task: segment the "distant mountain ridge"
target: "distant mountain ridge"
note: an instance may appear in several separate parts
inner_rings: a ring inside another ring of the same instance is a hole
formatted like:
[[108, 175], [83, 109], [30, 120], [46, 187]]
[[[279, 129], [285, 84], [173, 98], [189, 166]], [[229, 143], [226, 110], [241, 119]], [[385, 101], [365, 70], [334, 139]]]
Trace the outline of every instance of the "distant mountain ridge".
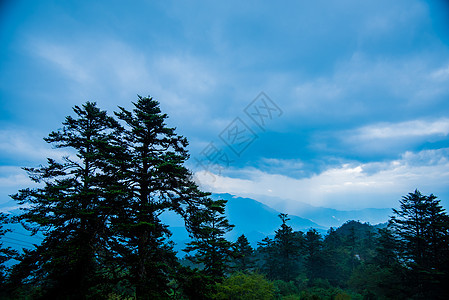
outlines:
[[[275, 232], [281, 225], [281, 221], [278, 216], [283, 210], [273, 208], [255, 199], [240, 197], [225, 193], [211, 195], [212, 199], [223, 199], [228, 201], [225, 212], [231, 224], [235, 225], [234, 229], [227, 235], [228, 240], [235, 241], [240, 234], [244, 234], [255, 248], [256, 244], [267, 236], [273, 236]], [[317, 229], [321, 234], [325, 234], [330, 227], [338, 227], [347, 221], [352, 220], [356, 220], [373, 224], [383, 223], [387, 221], [388, 217], [391, 213], [391, 209], [370, 209], [347, 211], [340, 211], [335, 209], [319, 207], [316, 207], [300, 202], [295, 214], [289, 214], [289, 219], [288, 224], [296, 231], [307, 231], [311, 228]], [[172, 234], [172, 240], [177, 244], [175, 248], [178, 252], [185, 248], [185, 243], [189, 241], [189, 236], [184, 226], [184, 222], [179, 216], [172, 212], [168, 212], [161, 216], [163, 223], [169, 224]], [[20, 238], [24, 244], [30, 246], [37, 241], [27, 236], [26, 231], [20, 226], [16, 225], [16, 229], [21, 234]], [[14, 210], [12, 215], [19, 214], [19, 210]], [[276, 206], [279, 207], [281, 203], [277, 198]], [[17, 249], [22, 248], [17, 245], [10, 245]], [[266, 198], [263, 202], [267, 202]]]
[[[302, 230], [310, 228], [321, 229], [321, 230], [340, 226], [345, 222], [349, 220], [355, 220], [372, 224], [385, 223], [393, 211], [388, 208], [369, 208], [358, 210], [340, 210], [322, 207], [317, 207], [304, 203], [298, 201], [295, 209], [288, 212], [290, 219], [289, 224], [296, 230]], [[287, 210], [282, 209], [285, 205], [286, 201], [278, 198], [271, 199], [266, 197], [261, 200], [257, 199], [239, 197], [227, 193], [211, 194], [214, 199], [222, 198], [228, 201], [226, 212], [231, 222], [237, 222], [241, 228], [246, 228], [250, 229], [254, 228], [256, 223], [260, 223], [257, 219], [269, 218], [269, 224], [258, 224], [259, 228], [258, 231], [265, 233], [270, 230], [272, 216], [276, 216], [279, 225], [279, 220], [277, 216], [280, 212], [286, 213]], [[242, 219], [249, 218], [255, 222], [254, 224], [246, 224]], [[272, 201], [273, 206], [264, 204]]]
[[[236, 226], [230, 234], [231, 240], [242, 234], [245, 234], [249, 240], [254, 240], [256, 237], [259, 241], [266, 236], [273, 235], [276, 230], [280, 227], [281, 221], [278, 216], [280, 212], [262, 203], [250, 198], [245, 198], [239, 197], [229, 194], [213, 194], [211, 198], [218, 199], [223, 199], [228, 201], [226, 207], [226, 214], [231, 224]], [[288, 215], [290, 219], [287, 223], [296, 231], [306, 231], [311, 228], [315, 228], [321, 230], [326, 230], [326, 228], [305, 218], [292, 215]]]

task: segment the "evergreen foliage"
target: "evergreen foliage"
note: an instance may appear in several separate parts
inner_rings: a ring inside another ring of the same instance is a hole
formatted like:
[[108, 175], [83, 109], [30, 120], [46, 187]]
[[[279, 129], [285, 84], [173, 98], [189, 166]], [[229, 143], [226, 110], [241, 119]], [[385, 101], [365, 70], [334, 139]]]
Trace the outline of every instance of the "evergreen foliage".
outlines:
[[255, 273], [251, 273], [249, 274], [237, 272], [228, 277], [221, 283], [217, 283], [217, 291], [213, 298], [214, 299], [236, 299], [249, 300], [256, 299], [265, 300], [273, 299], [275, 294], [275, 289], [273, 283], [265, 279], [263, 275]]
[[241, 272], [249, 272], [255, 270], [255, 260], [254, 251], [245, 235], [241, 235], [233, 245], [233, 265], [234, 271]]
[[23, 274], [23, 280], [31, 276], [33, 285], [40, 287], [36, 291], [41, 298], [62, 298], [68, 295], [72, 298], [80, 298], [96, 294], [100, 286], [107, 282], [99, 263], [99, 257], [107, 250], [105, 246], [108, 230], [106, 226], [110, 212], [108, 208], [110, 199], [107, 186], [104, 155], [109, 151], [109, 141], [113, 139], [113, 130], [119, 126], [116, 121], [98, 108], [95, 103], [88, 102], [81, 107], [75, 105], [74, 110], [76, 117], [67, 117], [63, 124], [63, 128], [50, 134], [45, 140], [58, 148], [68, 148], [76, 154], [75, 158], [64, 157], [61, 163], [52, 158], [48, 158], [47, 165], [37, 168], [25, 168], [32, 179], [43, 187], [22, 190], [11, 197], [23, 205], [24, 212], [19, 218], [23, 225], [34, 234], [40, 231], [45, 237], [44, 241], [22, 261], [34, 260], [28, 274]]
[[230, 225], [224, 214], [226, 200], [211, 200], [210, 198], [208, 202], [202, 210], [198, 210], [195, 216], [195, 223], [197, 227], [192, 227], [191, 229], [193, 240], [189, 242], [185, 251], [194, 253], [188, 258], [193, 262], [203, 265], [205, 274], [209, 276], [215, 281], [220, 281], [224, 276], [229, 268], [229, 263], [232, 257], [231, 242], [227, 241], [225, 237], [226, 233], [232, 230], [233, 225]]
[[408, 279], [411, 284], [410, 291], [418, 297], [423, 298], [439, 298], [443, 299], [449, 290], [444, 283], [448, 278], [449, 247], [448, 243], [449, 239], [449, 218], [436, 196], [432, 194], [428, 196], [422, 195], [417, 189], [415, 192], [403, 197], [400, 201], [400, 209], [393, 209], [394, 215], [391, 219], [390, 223], [398, 239], [401, 261], [408, 269]]
[[[10, 223], [10, 218], [4, 213], [0, 212], [0, 290], [2, 291], [6, 289], [7, 277], [9, 271], [5, 264], [7, 262], [11, 259], [17, 258], [17, 252], [10, 247], [4, 247], [2, 240], [6, 233], [12, 231], [9, 229], [4, 229], [4, 225]], [[4, 297], [3, 292], [0, 292], [0, 297]]]
[[[227, 268], [227, 256], [222, 251], [232, 245], [222, 236], [232, 228], [223, 214], [225, 201], [211, 201], [208, 194], [199, 190], [190, 173], [183, 165], [188, 158], [186, 138], [176, 134], [174, 128], [168, 128], [164, 122], [167, 116], [160, 111], [159, 103], [151, 98], [139, 96], [132, 112], [120, 107], [115, 119], [99, 109], [95, 103], [89, 102], [80, 107], [74, 106], [75, 116], [66, 118], [62, 129], [51, 133], [45, 140], [57, 148], [65, 148], [70, 155], [61, 160], [49, 158], [46, 166], [25, 169], [33, 180], [40, 184], [38, 188], [22, 190], [12, 196], [21, 205], [24, 212], [17, 220], [33, 234], [41, 231], [45, 240], [34, 249], [24, 252], [10, 276], [9, 285], [16, 296], [26, 294], [34, 298], [62, 298], [67, 299], [106, 298], [111, 290], [114, 295], [142, 299], [166, 298], [174, 292], [173, 282], [182, 268], [173, 249], [168, 226], [161, 221], [160, 215], [167, 211], [174, 211], [184, 218], [186, 226], [194, 240], [191, 245], [199, 251], [194, 257], [205, 255], [205, 269], [201, 271], [199, 276], [212, 276], [213, 280], [205, 281], [209, 286], [223, 277]], [[196, 273], [185, 272], [196, 278]], [[188, 283], [181, 287], [187, 290]]]
[[139, 96], [138, 102], [134, 103], [134, 111], [128, 111], [120, 106], [120, 112], [116, 113], [117, 117], [125, 123], [124, 128], [116, 131], [116, 137], [120, 137], [121, 143], [117, 145], [112, 166], [114, 175], [118, 179], [117, 184], [121, 191], [120, 199], [122, 204], [121, 208], [117, 210], [111, 221], [116, 240], [114, 249], [123, 269], [126, 269], [125, 276], [126, 280], [130, 286], [135, 286], [136, 296], [140, 299], [150, 299], [156, 297], [161, 297], [170, 292], [169, 281], [173, 278], [177, 263], [172, 243], [168, 239], [171, 234], [167, 225], [162, 223], [159, 217], [165, 211], [171, 210], [182, 214], [181, 206], [200, 194], [191, 178], [191, 174], [183, 165], [188, 158], [186, 147], [188, 143], [185, 138], [176, 134], [174, 128], [168, 128], [164, 122], [168, 115], [162, 113], [159, 107], [159, 103], [151, 98]]
[[294, 232], [291, 226], [287, 225], [288, 215], [281, 213], [279, 216], [282, 222], [280, 228], [275, 232], [275, 236], [273, 240], [266, 238], [260, 242], [258, 250], [262, 255], [262, 264], [261, 269], [267, 274], [268, 278], [289, 281], [295, 278], [298, 274], [299, 270], [300, 256], [303, 245], [304, 236], [302, 232]]

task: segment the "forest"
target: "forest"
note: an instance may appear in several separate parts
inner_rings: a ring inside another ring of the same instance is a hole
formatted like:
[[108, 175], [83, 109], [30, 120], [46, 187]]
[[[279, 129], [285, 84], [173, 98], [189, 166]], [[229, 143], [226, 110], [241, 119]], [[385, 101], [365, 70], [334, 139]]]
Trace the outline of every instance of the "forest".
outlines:
[[[435, 194], [423, 195], [417, 189], [403, 196], [388, 222], [376, 226], [351, 220], [323, 235], [314, 229], [305, 232], [292, 230], [288, 214], [279, 214], [279, 227], [273, 236], [266, 237], [253, 248], [244, 234], [235, 241], [227, 240], [227, 235], [233, 228], [225, 216], [226, 200], [212, 200], [209, 193], [201, 191], [185, 164], [189, 158], [187, 139], [165, 124], [167, 115], [162, 112], [157, 101], [150, 97], [138, 97], [131, 111], [121, 107], [111, 115], [89, 102], [73, 108], [74, 115], [66, 117], [61, 128], [50, 133], [44, 140], [71, 155], [60, 158], [50, 158], [41, 166], [23, 168], [35, 184], [10, 196], [22, 207], [19, 215], [0, 214], [0, 299], [447, 299], [449, 291], [449, 217]], [[10, 223], [21, 225], [33, 235], [40, 233], [44, 238], [42, 243], [31, 249], [16, 250], [6, 246], [2, 238], [8, 234]], [[182, 218], [191, 239], [182, 253], [175, 253], [169, 225], [161, 221], [161, 215], [169, 210]]]

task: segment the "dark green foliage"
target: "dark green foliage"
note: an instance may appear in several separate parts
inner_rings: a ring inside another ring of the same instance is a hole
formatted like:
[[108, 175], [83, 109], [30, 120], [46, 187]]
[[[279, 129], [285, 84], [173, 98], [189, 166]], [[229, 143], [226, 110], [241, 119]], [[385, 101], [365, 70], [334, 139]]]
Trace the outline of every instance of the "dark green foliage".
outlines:
[[362, 264], [357, 267], [351, 275], [348, 284], [351, 289], [365, 296], [364, 298], [371, 299], [406, 299], [406, 292], [404, 288], [404, 278], [400, 268], [384, 267], [374, 264]]
[[120, 112], [115, 115], [126, 124], [124, 130], [116, 131], [116, 136], [120, 137], [121, 142], [118, 146], [113, 166], [115, 175], [118, 180], [117, 185], [122, 193], [119, 198], [122, 202], [121, 210], [116, 210], [111, 222], [116, 239], [113, 249], [116, 253], [120, 267], [126, 269], [125, 278], [131, 286], [135, 286], [136, 296], [140, 299], [160, 297], [169, 292], [169, 283], [176, 267], [177, 261], [171, 244], [168, 240], [171, 234], [166, 225], [162, 223], [159, 217], [161, 213], [167, 210], [177, 210], [189, 195], [190, 190], [197, 192], [195, 184], [190, 180], [190, 172], [182, 165], [188, 157], [186, 147], [188, 143], [186, 139], [174, 133], [175, 128], [168, 128], [164, 122], [167, 116], [161, 113], [158, 102], [150, 98], [139, 97], [138, 103], [134, 103], [135, 108], [132, 112], [120, 107]]
[[58, 148], [68, 148], [75, 152], [76, 158], [65, 157], [61, 163], [49, 158], [47, 166], [36, 168], [24, 168], [33, 180], [43, 185], [39, 188], [22, 190], [12, 197], [20, 203], [30, 205], [24, 208], [24, 212], [19, 218], [25, 227], [35, 233], [42, 230], [45, 239], [32, 255], [22, 260], [27, 261], [34, 257], [32, 273], [23, 275], [23, 280], [32, 275], [32, 283], [40, 288], [41, 297], [61, 298], [77, 298], [93, 295], [100, 282], [104, 282], [97, 259], [98, 255], [104, 251], [107, 230], [106, 223], [109, 215], [108, 206], [109, 197], [104, 179], [106, 166], [103, 154], [108, 152], [108, 142], [113, 139], [112, 130], [118, 127], [117, 122], [96, 107], [95, 103], [88, 102], [81, 107], [75, 106], [74, 110], [76, 117], [67, 117], [61, 130], [53, 132], [45, 140]]
[[292, 281], [287, 282], [280, 280], [276, 280], [272, 283], [274, 283], [276, 290], [276, 294], [284, 299], [284, 297], [298, 295], [300, 291], [299, 287]]
[[294, 232], [292, 228], [286, 224], [289, 219], [287, 214], [280, 214], [279, 216], [282, 222], [281, 227], [275, 232], [275, 236], [273, 240], [267, 238], [260, 242], [259, 245], [258, 252], [262, 254], [262, 259], [263, 259], [261, 268], [270, 279], [280, 279], [285, 281], [289, 281], [293, 279], [297, 276], [299, 271], [300, 255], [303, 245], [304, 238], [302, 232]]
[[[41, 245], [24, 253], [10, 274], [9, 285], [12, 295], [19, 298], [26, 294], [35, 298], [68, 299], [105, 298], [109, 295], [147, 299], [166, 298], [179, 290], [189, 294], [195, 278], [201, 278], [204, 285], [201, 295], [208, 295], [207, 290], [223, 277], [226, 271], [230, 245], [223, 235], [233, 228], [223, 216], [225, 201], [211, 201], [208, 194], [200, 191], [192, 179], [192, 175], [183, 165], [188, 158], [186, 138], [176, 134], [174, 128], [168, 128], [164, 122], [167, 116], [161, 113], [158, 102], [148, 97], [139, 97], [133, 112], [122, 108], [116, 115], [123, 125], [88, 101], [83, 107], [74, 106], [75, 117], [67, 117], [61, 129], [52, 133], [45, 140], [57, 148], [64, 148], [77, 157], [64, 157], [61, 162], [49, 157], [47, 166], [25, 169], [33, 180], [41, 184], [38, 188], [22, 190], [12, 197], [24, 206], [24, 213], [17, 219], [33, 233], [42, 232], [45, 238]], [[204, 272], [189, 271], [181, 267], [173, 249], [168, 225], [161, 222], [160, 215], [169, 210], [177, 213], [185, 219], [187, 229], [194, 239], [190, 247], [196, 251], [195, 256], [205, 267]], [[183, 272], [189, 276], [181, 280], [178, 274]]]
[[344, 244], [345, 236], [342, 235], [340, 231], [337, 231], [332, 228], [331, 227], [324, 239], [323, 251], [326, 259], [326, 277], [332, 285], [337, 286], [341, 286], [345, 284], [349, 277], [351, 270], [352, 266], [350, 252]]
[[305, 265], [306, 274], [309, 279], [312, 280], [320, 278], [324, 278], [326, 275], [326, 263], [323, 251], [323, 243], [321, 235], [314, 229], [310, 229], [306, 234], [304, 243]]
[[438, 267], [444, 259], [444, 254], [447, 254], [448, 246], [447, 247], [449, 223], [448, 217], [444, 210], [439, 203], [440, 201], [432, 194], [428, 196], [422, 195], [417, 189], [415, 192], [403, 197], [400, 202], [400, 210], [393, 209], [395, 216], [392, 217], [391, 224], [396, 233], [401, 240], [401, 254], [404, 258], [409, 266], [426, 269], [430, 269]]
[[298, 268], [298, 260], [302, 246], [303, 240], [303, 236], [302, 232], [293, 232], [293, 229], [285, 223], [289, 220], [286, 214], [279, 214], [282, 221], [281, 227], [275, 232], [275, 236], [274, 240], [276, 249], [278, 253], [279, 259], [278, 263], [279, 269], [279, 278], [286, 281], [292, 280], [296, 277]]
[[4, 229], [3, 226], [11, 222], [9, 218], [5, 213], [0, 212], [0, 298], [4, 297], [3, 292], [6, 288], [6, 277], [8, 273], [8, 269], [5, 265], [10, 259], [17, 258], [18, 253], [10, 247], [4, 247], [2, 240], [5, 234], [11, 230], [7, 229]]
[[185, 250], [187, 252], [193, 252], [189, 259], [197, 264], [201, 264], [204, 268], [204, 273], [209, 276], [215, 281], [220, 281], [224, 276], [229, 267], [229, 263], [232, 257], [231, 243], [225, 239], [225, 234], [231, 230], [233, 226], [229, 224], [224, 212], [225, 208], [226, 200], [216, 200], [208, 199], [203, 208], [195, 210], [195, 214], [192, 214], [190, 232], [193, 239]]
[[254, 270], [255, 266], [255, 260], [254, 249], [252, 248], [245, 235], [241, 235], [233, 245], [233, 267], [235, 271], [245, 272]]
[[[373, 226], [355, 221], [348, 221], [335, 231], [332, 227], [324, 238], [315, 230], [309, 230], [305, 235], [299, 232], [295, 232], [286, 224], [288, 219], [286, 214], [280, 215], [282, 223], [274, 238], [265, 238], [260, 242], [256, 254], [259, 259], [258, 264], [261, 272], [271, 279], [275, 279], [276, 299], [443, 299], [447, 296], [445, 280], [447, 276], [447, 246], [444, 242], [447, 237], [447, 216], [432, 196], [426, 200], [429, 204], [429, 220], [422, 226], [423, 240], [427, 243], [423, 250], [430, 260], [427, 264], [437, 261], [441, 264], [426, 272], [418, 268], [409, 253], [413, 248], [405, 250], [405, 235], [401, 236], [397, 225], [383, 226]], [[291, 255], [292, 248], [299, 252], [296, 256]], [[439, 252], [440, 257], [431, 257]], [[394, 217], [392, 223], [398, 222]], [[235, 300], [240, 298], [234, 294]], [[290, 271], [294, 276], [287, 275]], [[409, 208], [413, 211], [412, 204]]]
[[215, 292], [216, 287], [212, 277], [197, 269], [193, 269], [188, 267], [179, 267], [175, 277], [177, 285], [177, 291], [176, 295], [180, 295], [179, 299], [184, 299], [183, 297], [190, 299], [206, 300], [212, 298]]
[[217, 291], [213, 298], [214, 299], [236, 299], [249, 300], [256, 299], [265, 300], [273, 299], [275, 290], [273, 283], [272, 283], [265, 279], [263, 275], [255, 273], [240, 273], [238, 272], [233, 274], [222, 282], [217, 284]]
[[447, 267], [449, 259], [449, 218], [436, 196], [432, 194], [428, 196], [422, 195], [417, 189], [415, 192], [403, 197], [400, 203], [400, 210], [393, 209], [394, 215], [391, 219], [391, 225], [399, 240], [399, 250], [402, 263], [408, 267], [407, 281], [411, 284], [409, 291], [419, 298], [431, 298], [435, 299], [439, 298], [443, 299], [447, 295], [448, 289], [445, 282], [447, 278]]
[[379, 229], [378, 234], [376, 251], [373, 258], [373, 262], [381, 267], [393, 267], [399, 264], [399, 259], [397, 251], [398, 249], [399, 243], [392, 233], [390, 228], [385, 228], [383, 229]]

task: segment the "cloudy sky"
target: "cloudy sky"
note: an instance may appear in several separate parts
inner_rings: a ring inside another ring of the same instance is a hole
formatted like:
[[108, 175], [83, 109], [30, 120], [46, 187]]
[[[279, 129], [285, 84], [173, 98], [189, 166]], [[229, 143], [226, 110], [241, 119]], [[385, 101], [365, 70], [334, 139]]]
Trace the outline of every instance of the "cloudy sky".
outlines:
[[14, 205], [7, 195], [31, 184], [20, 167], [36, 166], [59, 154], [41, 139], [52, 130], [58, 129], [72, 107], [90, 100], [111, 113], [120, 105], [129, 108], [138, 95], [155, 97], [170, 118], [167, 122], [190, 140], [191, 158], [188, 163], [200, 185], [207, 190], [263, 199], [267, 204], [281, 197], [292, 208], [297, 201], [340, 209], [396, 206], [401, 197], [417, 188], [426, 194], [435, 193], [447, 205], [449, 200], [449, 7], [445, 1], [359, 1], [353, 0], [321, 1], [180, 1], [23, 1], [1, 1], [0, 8], [0, 205], [5, 210]]

